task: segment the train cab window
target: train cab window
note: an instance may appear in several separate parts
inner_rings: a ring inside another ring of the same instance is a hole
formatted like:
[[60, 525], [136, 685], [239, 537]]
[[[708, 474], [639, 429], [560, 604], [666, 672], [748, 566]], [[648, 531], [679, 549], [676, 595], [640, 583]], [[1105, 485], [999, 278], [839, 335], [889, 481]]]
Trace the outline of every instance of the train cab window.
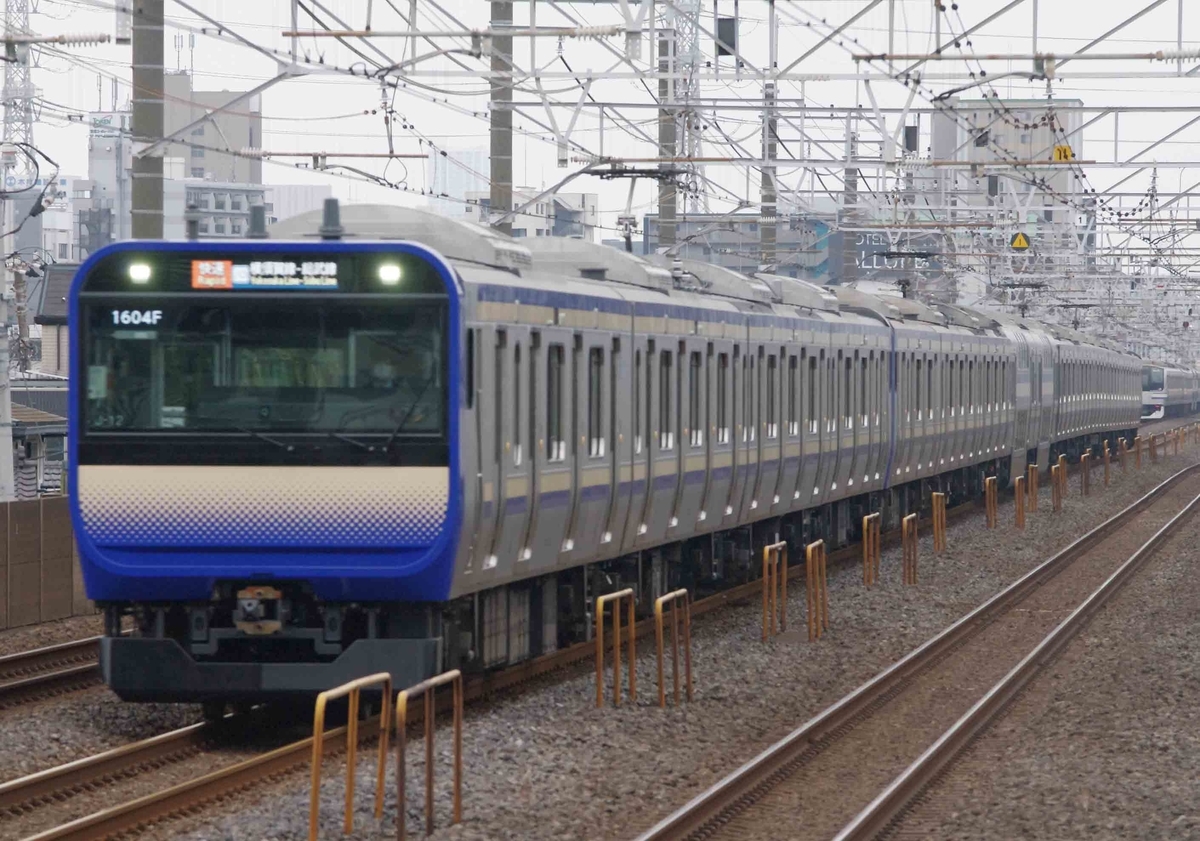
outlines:
[[521, 378], [522, 362], [521, 345], [518, 341], [514, 346], [513, 382], [511, 391], [513, 408], [512, 451], [512, 461], [514, 466], [519, 466], [522, 462], [521, 411]]
[[590, 348], [589, 352], [588, 367], [588, 429], [589, 457], [603, 457], [606, 451], [604, 429], [603, 394], [604, 352], [603, 348]]
[[718, 356], [717, 383], [717, 419], [716, 426], [717, 442], [723, 444], [729, 443], [728, 395], [729, 370], [729, 355], [721, 352]]
[[692, 447], [699, 447], [703, 446], [706, 419], [702, 416], [701, 407], [702, 361], [700, 352], [691, 352], [689, 366], [689, 439]]
[[799, 374], [798, 358], [794, 355], [789, 355], [788, 360], [787, 387], [787, 409], [788, 413], [787, 424], [787, 432], [789, 436], [799, 436], [800, 416], [800, 409], [799, 405], [800, 393], [798, 380]]
[[661, 450], [671, 450], [674, 446], [671, 388], [671, 376], [673, 365], [673, 355], [671, 351], [664, 350], [660, 352], [659, 391], [659, 416], [660, 424], [659, 445]]
[[778, 424], [776, 390], [778, 379], [777, 356], [773, 354], [767, 356], [766, 392], [765, 397], [766, 408], [765, 429], [767, 439], [774, 439], [778, 437]]
[[548, 349], [547, 384], [547, 457], [549, 461], [561, 461], [565, 459], [566, 449], [563, 420], [563, 391], [564, 347], [560, 344], [551, 344]]

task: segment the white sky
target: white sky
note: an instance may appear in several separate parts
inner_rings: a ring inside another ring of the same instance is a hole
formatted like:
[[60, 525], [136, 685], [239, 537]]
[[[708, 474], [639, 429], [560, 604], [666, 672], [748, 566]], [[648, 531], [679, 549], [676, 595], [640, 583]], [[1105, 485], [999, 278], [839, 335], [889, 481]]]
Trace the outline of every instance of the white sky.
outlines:
[[[319, 74], [282, 83], [263, 95], [267, 150], [381, 151], [387, 148], [381, 115], [361, 114], [381, 105], [379, 83], [343, 75]], [[413, 128], [395, 127], [396, 151], [427, 151], [420, 139], [448, 149], [488, 146], [485, 78], [420, 78], [430, 92], [400, 91], [394, 105]], [[107, 46], [71, 49], [71, 61], [45, 54], [33, 80], [46, 100], [78, 113], [111, 106], [111, 76], [121, 77], [120, 103], [129, 99], [129, 47]], [[1073, 52], [1148, 4], [1151, 0], [1041, 0], [1038, 25], [1041, 51]], [[1073, 80], [1069, 75], [1053, 87], [1057, 98], [1079, 98], [1089, 105], [1122, 104], [1193, 105], [1200, 90], [1200, 78]], [[197, 89], [246, 88], [269, 78], [276, 71], [270, 60], [248, 48], [210, 37], [197, 36], [194, 61]], [[1094, 51], [1123, 53], [1175, 49], [1178, 14], [1184, 9], [1184, 48], [1200, 45], [1200, 4], [1194, 0], [1165, 0], [1162, 5]], [[287, 0], [194, 0], [197, 7], [257, 44], [284, 51], [287, 45], [280, 33], [289, 24]], [[817, 39], [804, 22], [822, 18], [838, 24], [865, 6], [868, 0], [780, 0], [781, 63], [787, 64]], [[562, 54], [577, 74], [596, 73], [591, 93], [599, 100], [649, 103], [649, 93], [639, 82], [603, 78], [621, 65], [595, 42], [566, 41]], [[106, 0], [40, 0], [31, 24], [38, 34], [112, 32], [114, 15]], [[517, 185], [549, 186], [571, 171], [557, 168], [553, 144], [528, 119], [517, 115], [515, 125], [536, 131], [542, 139], [518, 136], [513, 158]], [[329, 183], [344, 200], [413, 204], [413, 195], [345, 178], [299, 171], [290, 165], [264, 164], [267, 183]], [[66, 124], [46, 111], [36, 130], [36, 143], [61, 163], [65, 174], [86, 175], [86, 127]], [[1030, 51], [1034, 0], [1028, 0], [972, 38], [975, 52]], [[925, 52], [933, 42], [930, 0], [895, 0], [897, 50]], [[1121, 153], [1124, 158], [1196, 115], [1149, 114], [1121, 120]], [[765, 1], [741, 0], [743, 52], [756, 64], [765, 64]], [[625, 204], [628, 184], [584, 176], [563, 189], [600, 193], [603, 226], [612, 226]], [[176, 68], [175, 35], [183, 34], [182, 67], [190, 64], [186, 28], [204, 25], [175, 3], [167, 0], [166, 66]], [[829, 44], [796, 69], [812, 74], [854, 72], [848, 52], [860, 49], [847, 40], [845, 50]], [[848, 30], [872, 52], [887, 48], [887, 0]], [[809, 82], [805, 87], [811, 103], [847, 105], [866, 97], [852, 82]], [[757, 173], [748, 187], [746, 169], [711, 165], [707, 171], [727, 199], [742, 194], [757, 198]], [[943, 28], [974, 25], [1005, 4], [1002, 0], [963, 0], [943, 18]], [[757, 155], [760, 135], [754, 114], [742, 111], [720, 116], [721, 127]], [[1199, 160], [1200, 124], [1158, 148], [1151, 157], [1160, 160]], [[490, 5], [484, 0], [444, 0], [440, 6], [471, 27], [486, 27]], [[610, 117], [605, 135], [605, 153], [651, 157], [655, 149], [615, 129]], [[1090, 159], [1112, 157], [1114, 121], [1108, 116], [1085, 134]], [[1065, 71], [1165, 72], [1163, 63], [1079, 61]], [[762, 91], [757, 80], [744, 78], [705, 88], [705, 93], [755, 100]], [[347, 67], [359, 59], [331, 40], [309, 39], [302, 45], [313, 54], [323, 50], [326, 62]], [[583, 3], [568, 7], [589, 24], [618, 22], [616, 8]], [[325, 4], [356, 26], [364, 24], [367, 0], [326, 0]], [[1043, 98], [1046, 84], [1004, 80], [996, 85], [1003, 96]], [[572, 138], [596, 151], [600, 132], [593, 111], [581, 117]], [[538, 41], [537, 64], [549, 70], [562, 70], [553, 38]], [[376, 30], [403, 27], [386, 0], [374, 0]], [[882, 82], [875, 87], [881, 104], [902, 105], [906, 92], [897, 82]], [[1200, 173], [1163, 172], [1159, 190], [1172, 190], [1200, 179]], [[654, 185], [642, 179], [633, 203], [636, 215], [652, 209]], [[407, 188], [417, 193], [426, 185], [423, 161], [408, 161]], [[423, 29], [445, 29], [449, 22], [421, 0]], [[1126, 173], [1100, 168], [1089, 172], [1093, 185], [1103, 189]], [[654, 110], [629, 110], [621, 113], [654, 134]], [[560, 25], [565, 22], [543, 2], [539, 4], [539, 25]], [[547, 81], [567, 101], [579, 97], [576, 83]], [[378, 38], [378, 47], [397, 57], [403, 51], [403, 40]], [[516, 48], [517, 64], [530, 66], [528, 41]], [[385, 173], [392, 181], [403, 181], [404, 166], [394, 162]], [[990, 77], [1007, 71], [1007, 62], [987, 62]], [[928, 72], [966, 66], [958, 61], [928, 65]], [[799, 96], [800, 85], [783, 84], [781, 97]], [[383, 174], [382, 161], [357, 162], [363, 168]], [[1128, 188], [1145, 189], [1148, 172], [1130, 182]], [[707, 26], [711, 27], [712, 0], [702, 0]], [[733, 0], [719, 0], [721, 14], [732, 14]], [[445, 59], [421, 67], [453, 69]], [[952, 85], [934, 80], [929, 86], [940, 92]], [[731, 203], [713, 200], [713, 210], [727, 210]], [[528, 5], [518, 2], [517, 20], [523, 20]], [[796, 177], [795, 171], [780, 168], [783, 180]], [[556, 116], [563, 126], [570, 116], [561, 109]], [[408, 0], [391, 0], [407, 13]], [[724, 154], [724, 149], [706, 147], [706, 154]], [[518, 100], [532, 100], [530, 93], [518, 92]], [[482, 63], [462, 57], [473, 68]]]

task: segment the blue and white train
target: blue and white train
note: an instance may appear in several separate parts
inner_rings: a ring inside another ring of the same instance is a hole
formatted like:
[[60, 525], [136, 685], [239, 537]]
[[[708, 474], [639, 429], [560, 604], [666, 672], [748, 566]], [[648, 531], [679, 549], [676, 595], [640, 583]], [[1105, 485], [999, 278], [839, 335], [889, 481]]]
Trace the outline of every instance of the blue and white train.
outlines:
[[[853, 540], [863, 513], [881, 510], [888, 525], [925, 506], [938, 489], [957, 502], [977, 495], [986, 476], [1009, 478], [1137, 429], [1142, 362], [1074, 332], [961, 308], [885, 298], [768, 275], [749, 277], [703, 263], [649, 260], [574, 239], [513, 240], [465, 223], [399, 207], [344, 207], [345, 236], [318, 240], [319, 213], [275, 225], [268, 240], [120, 243], [98, 251], [81, 267], [69, 297], [73, 348], [69, 492], [88, 593], [106, 611], [102, 666], [107, 683], [126, 700], [202, 700], [213, 715], [227, 704], [312, 692], [384, 668], [403, 686], [450, 667], [488, 669], [524, 660], [586, 638], [596, 596], [632, 585], [643, 611], [656, 595], [682, 585], [702, 593], [756, 576], [755, 553], [768, 541]], [[120, 636], [122, 619], [131, 615], [137, 631]]]

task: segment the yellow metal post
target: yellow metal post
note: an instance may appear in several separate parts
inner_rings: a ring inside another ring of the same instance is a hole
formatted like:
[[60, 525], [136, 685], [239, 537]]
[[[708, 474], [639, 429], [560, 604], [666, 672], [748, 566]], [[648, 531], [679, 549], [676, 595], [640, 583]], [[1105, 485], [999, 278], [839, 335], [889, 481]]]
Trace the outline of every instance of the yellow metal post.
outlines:
[[404, 841], [406, 837], [406, 769], [405, 756], [407, 741], [407, 715], [410, 697], [421, 695], [425, 704], [423, 710], [426, 760], [425, 777], [426, 835], [432, 834], [434, 827], [434, 741], [436, 710], [434, 702], [436, 689], [448, 683], [452, 685], [453, 721], [453, 809], [452, 826], [462, 822], [462, 740], [464, 692], [462, 676], [460, 670], [450, 670], [400, 692], [396, 697], [397, 755], [396, 775], [397, 781], [397, 840]]
[[674, 704], [678, 706], [680, 702], [679, 657], [679, 625], [677, 619], [677, 605], [682, 605], [683, 621], [683, 641], [685, 668], [686, 696], [688, 701], [692, 701], [693, 691], [690, 625], [690, 595], [687, 589], [681, 589], [659, 597], [655, 602], [658, 690], [660, 708], [665, 707], [664, 662], [664, 607], [669, 604], [671, 616]]
[[620, 666], [621, 624], [620, 613], [622, 601], [627, 601], [629, 605], [629, 628], [628, 647], [630, 690], [630, 700], [636, 700], [636, 631], [634, 593], [633, 588], [626, 588], [617, 592], [599, 596], [596, 601], [595, 628], [596, 647], [595, 652], [597, 685], [596, 690], [596, 705], [601, 708], [604, 704], [603, 697], [604, 641], [603, 628], [604, 607], [610, 601], [614, 602], [613, 609], [613, 635], [614, 675], [613, 682], [614, 706], [620, 706]]
[[939, 553], [947, 550], [947, 543], [946, 494], [941, 492], [934, 492], [932, 496], [933, 524], [934, 551]]
[[1015, 527], [1023, 531], [1025, 527], [1025, 477], [1019, 476], [1015, 478], [1014, 489], [1014, 497]]
[[918, 535], [918, 520], [917, 513], [912, 513], [902, 519], [902, 544], [904, 565], [903, 570], [903, 580], [906, 585], [917, 585]]
[[1036, 512], [1038, 507], [1038, 486], [1039, 472], [1036, 463], [1027, 467], [1028, 484], [1027, 509], [1030, 512]]

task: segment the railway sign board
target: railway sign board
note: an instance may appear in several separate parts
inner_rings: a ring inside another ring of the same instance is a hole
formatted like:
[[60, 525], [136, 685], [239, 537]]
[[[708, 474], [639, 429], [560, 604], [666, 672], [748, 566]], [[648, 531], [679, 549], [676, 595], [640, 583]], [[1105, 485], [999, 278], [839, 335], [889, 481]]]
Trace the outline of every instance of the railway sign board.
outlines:
[[1018, 232], [1013, 237], [1010, 244], [1012, 249], [1016, 251], [1027, 251], [1030, 247], [1030, 240], [1024, 232]]
[[1075, 156], [1070, 145], [1062, 144], [1055, 146], [1053, 152], [1053, 161], [1058, 162], [1065, 162], [1073, 160]]

